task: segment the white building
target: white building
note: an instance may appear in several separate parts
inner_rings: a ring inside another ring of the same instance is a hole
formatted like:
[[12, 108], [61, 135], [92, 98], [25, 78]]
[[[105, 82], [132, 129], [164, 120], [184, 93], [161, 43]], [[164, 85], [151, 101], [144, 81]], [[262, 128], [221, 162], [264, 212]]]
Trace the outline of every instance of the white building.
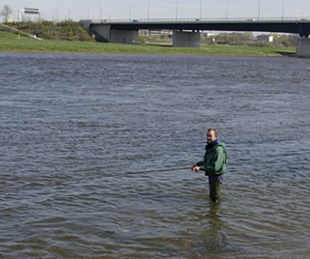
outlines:
[[257, 41], [260, 42], [273, 42], [273, 36], [271, 35], [258, 35], [257, 37]]

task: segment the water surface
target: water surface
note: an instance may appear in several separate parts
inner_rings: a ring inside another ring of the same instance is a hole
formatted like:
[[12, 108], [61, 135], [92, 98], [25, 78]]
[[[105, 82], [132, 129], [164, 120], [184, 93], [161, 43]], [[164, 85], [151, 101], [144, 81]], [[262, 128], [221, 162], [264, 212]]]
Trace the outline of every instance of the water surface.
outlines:
[[[0, 54], [1, 75], [0, 100], [0, 203], [0, 258], [294, 258], [306, 258], [310, 253], [310, 234], [309, 215], [310, 211], [309, 156], [310, 133], [309, 98], [310, 60], [293, 58], [176, 56], [92, 55]], [[203, 157], [206, 131], [209, 127], [217, 128], [221, 138], [227, 145], [228, 163], [221, 201], [215, 205], [209, 200], [207, 178], [201, 173], [193, 173], [186, 169]]]

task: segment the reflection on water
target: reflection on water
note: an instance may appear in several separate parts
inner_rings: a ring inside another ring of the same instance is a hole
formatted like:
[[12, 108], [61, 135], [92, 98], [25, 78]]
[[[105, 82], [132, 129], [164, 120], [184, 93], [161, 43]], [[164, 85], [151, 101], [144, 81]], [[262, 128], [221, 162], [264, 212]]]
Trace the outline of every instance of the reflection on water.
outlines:
[[[0, 175], [0, 226], [2, 235], [0, 239], [0, 258], [263, 258], [306, 258], [310, 252], [308, 216], [310, 212], [309, 189], [309, 142], [310, 136], [309, 103], [309, 74], [306, 68], [310, 66], [310, 60], [289, 58], [169, 56], [0, 54], [1, 72], [0, 105]], [[208, 179], [202, 174], [185, 169], [203, 157], [206, 131], [209, 127], [217, 127], [221, 139], [227, 144], [228, 164], [220, 202], [214, 205], [208, 198]]]
[[210, 251], [225, 250], [228, 244], [227, 243], [225, 230], [228, 230], [229, 227], [225, 224], [221, 218], [220, 212], [218, 212], [220, 204], [219, 203], [215, 204], [210, 204], [210, 207], [209, 214], [205, 215], [208, 220], [207, 224], [208, 228], [202, 233], [206, 236], [204, 240], [207, 251]]

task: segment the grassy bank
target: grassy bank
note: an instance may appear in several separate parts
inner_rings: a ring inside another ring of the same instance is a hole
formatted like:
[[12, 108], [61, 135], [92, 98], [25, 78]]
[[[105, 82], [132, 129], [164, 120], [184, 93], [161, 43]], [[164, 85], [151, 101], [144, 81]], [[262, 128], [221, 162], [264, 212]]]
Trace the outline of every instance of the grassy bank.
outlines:
[[212, 46], [214, 45], [201, 46], [201, 48], [174, 48], [170, 46], [155, 45], [147, 44], [143, 45], [125, 44], [105, 43], [72, 41], [52, 40], [41, 40], [41, 41], [4, 32], [0, 32], [0, 52], [5, 53], [74, 53], [97, 54], [139, 54], [162, 55], [214, 55], [237, 56], [276, 56], [291, 55], [296, 52], [295, 48], [254, 47], [234, 46]]

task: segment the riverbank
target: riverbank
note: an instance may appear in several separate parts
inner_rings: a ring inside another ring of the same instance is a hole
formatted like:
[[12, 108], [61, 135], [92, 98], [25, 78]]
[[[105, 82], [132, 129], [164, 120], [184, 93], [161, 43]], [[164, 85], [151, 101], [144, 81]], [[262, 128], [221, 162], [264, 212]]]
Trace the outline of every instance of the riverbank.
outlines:
[[211, 55], [234, 56], [288, 56], [292, 55], [296, 52], [295, 48], [256, 47], [212, 45], [202, 45], [201, 48], [174, 48], [170, 45], [160, 45], [144, 44], [142, 45], [126, 44], [104, 43], [92, 42], [66, 41], [58, 40], [47, 40], [37, 41], [39, 40], [23, 37], [5, 32], [0, 32], [0, 53], [62, 53], [67, 54], [71, 53], [90, 54], [131, 54], [164, 55]]

